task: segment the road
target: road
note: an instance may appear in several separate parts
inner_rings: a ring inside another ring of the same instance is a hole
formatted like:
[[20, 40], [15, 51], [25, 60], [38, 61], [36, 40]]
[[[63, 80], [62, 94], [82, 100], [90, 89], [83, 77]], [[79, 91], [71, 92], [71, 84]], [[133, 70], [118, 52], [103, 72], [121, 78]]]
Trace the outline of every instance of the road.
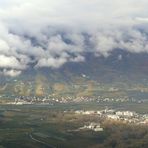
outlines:
[[33, 137], [32, 134], [29, 134], [29, 137], [33, 140], [37, 142], [47, 146], [49, 148], [57, 148], [54, 146], [49, 144], [39, 140]]

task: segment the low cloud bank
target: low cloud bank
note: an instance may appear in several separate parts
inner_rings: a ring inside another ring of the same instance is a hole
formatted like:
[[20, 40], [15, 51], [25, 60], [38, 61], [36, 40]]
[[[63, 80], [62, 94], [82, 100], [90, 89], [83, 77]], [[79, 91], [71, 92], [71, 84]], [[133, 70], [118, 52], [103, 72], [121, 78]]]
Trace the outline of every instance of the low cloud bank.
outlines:
[[6, 0], [4, 1], [0, 0], [0, 69], [0, 74], [11, 76], [17, 76], [24, 70], [30, 67], [30, 65], [35, 65], [34, 68], [47, 67], [58, 68], [67, 62], [81, 62], [85, 61], [85, 57], [83, 57], [83, 52], [92, 52], [95, 54], [108, 57], [111, 52], [116, 49], [122, 49], [130, 52], [137, 53], [143, 52], [148, 53], [148, 29], [147, 25], [148, 21], [148, 8], [147, 10], [148, 1], [144, 0], [140, 1], [136, 0], [123, 0], [125, 1], [113, 0], [108, 1], [106, 0], [64, 0], [53, 1], [49, 0], [20, 0], [22, 1], [14, 0]]

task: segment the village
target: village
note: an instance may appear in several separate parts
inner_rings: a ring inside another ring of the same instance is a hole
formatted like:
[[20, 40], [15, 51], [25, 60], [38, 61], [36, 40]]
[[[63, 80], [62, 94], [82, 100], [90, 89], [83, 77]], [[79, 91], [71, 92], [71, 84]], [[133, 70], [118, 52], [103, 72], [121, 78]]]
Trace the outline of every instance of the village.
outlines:
[[96, 110], [98, 111], [93, 110], [87, 111], [81, 110], [77, 110], [76, 109], [75, 114], [84, 115], [98, 115], [98, 117], [109, 120], [118, 121], [119, 121], [130, 124], [144, 125], [148, 125], [148, 114], [140, 114], [136, 112], [132, 111], [122, 110], [124, 111], [112, 109], [106, 109], [104, 110]]
[[[106, 102], [129, 102], [142, 103], [148, 100], [137, 100], [133, 98], [130, 98], [126, 96], [122, 98], [123, 97], [113, 97], [115, 98], [110, 97], [96, 96], [89, 97], [85, 96], [17, 96], [19, 97], [14, 97], [14, 100], [12, 97], [12, 101], [8, 101], [7, 104], [23, 105], [26, 104], [48, 104], [61, 103], [59, 104], [73, 103], [90, 102], [95, 102], [99, 103]], [[0, 97], [2, 97], [1, 95]]]

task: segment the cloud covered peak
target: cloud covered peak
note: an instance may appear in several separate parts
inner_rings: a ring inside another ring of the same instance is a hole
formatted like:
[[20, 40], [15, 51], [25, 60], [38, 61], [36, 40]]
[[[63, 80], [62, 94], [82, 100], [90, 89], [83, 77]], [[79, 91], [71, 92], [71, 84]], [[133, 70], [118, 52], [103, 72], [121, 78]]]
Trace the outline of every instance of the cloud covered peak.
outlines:
[[0, 0], [0, 70], [0, 74], [15, 76], [19, 75], [23, 70], [27, 69], [31, 65], [35, 65], [34, 68], [45, 67], [50, 67], [57, 68], [68, 62], [81, 62], [85, 61], [85, 56], [84, 58], [82, 52], [92, 52], [98, 55], [108, 56], [113, 49], [121, 49], [136, 53], [143, 52], [148, 52], [148, 45], [147, 43], [148, 39], [147, 16], [148, 12], [147, 7], [148, 3], [147, 0], [137, 1], [139, 0], [126, 0], [122, 1], [116, 0], [74, 0], [23, 0]]

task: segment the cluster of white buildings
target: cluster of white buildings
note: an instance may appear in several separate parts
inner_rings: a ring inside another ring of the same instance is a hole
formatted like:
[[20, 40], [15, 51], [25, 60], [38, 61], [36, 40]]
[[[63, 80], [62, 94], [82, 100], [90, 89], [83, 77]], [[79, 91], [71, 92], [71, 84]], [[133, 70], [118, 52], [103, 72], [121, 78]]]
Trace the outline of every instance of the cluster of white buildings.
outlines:
[[82, 130], [85, 129], [83, 130], [87, 129], [92, 130], [96, 132], [100, 132], [104, 130], [103, 129], [100, 125], [100, 124], [93, 122], [88, 125], [84, 125], [84, 126], [79, 128], [79, 130]]
[[16, 97], [14, 101], [6, 103], [9, 104], [14, 104], [18, 105], [29, 104], [38, 104], [36, 103], [43, 104], [58, 103], [64, 104], [69, 103], [77, 103], [85, 101], [86, 102], [90, 102], [96, 100], [92, 97], [93, 98], [89, 97], [73, 97], [69, 96], [61, 97], [50, 97], [52, 96], [47, 97], [47, 96], [44, 97], [40, 96], [42, 97], [32, 96], [18, 96], [20, 97]]
[[75, 111], [76, 114], [87, 115], [98, 115], [98, 117], [102, 117], [110, 120], [121, 121], [128, 123], [141, 124], [148, 124], [148, 114], [139, 114], [135, 112], [131, 111], [117, 111], [112, 109], [108, 110], [110, 109], [104, 109], [106, 110], [94, 111], [93, 110], [89, 111], [79, 110]]

